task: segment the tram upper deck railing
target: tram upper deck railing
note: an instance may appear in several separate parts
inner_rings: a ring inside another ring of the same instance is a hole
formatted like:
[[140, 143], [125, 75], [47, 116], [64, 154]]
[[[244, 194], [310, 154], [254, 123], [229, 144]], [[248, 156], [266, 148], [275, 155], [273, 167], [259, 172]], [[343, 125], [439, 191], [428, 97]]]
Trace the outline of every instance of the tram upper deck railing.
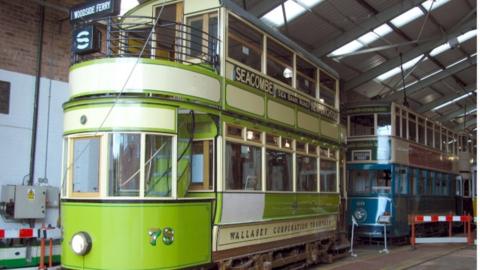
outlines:
[[[137, 16], [125, 16], [121, 17], [108, 17], [76, 23], [73, 28], [74, 33], [79, 33], [90, 25], [94, 25], [95, 30], [90, 30], [93, 38], [97, 40], [98, 47], [96, 51], [83, 54], [74, 49], [72, 52], [72, 65], [83, 61], [101, 58], [118, 57], [138, 57], [150, 59], [160, 59], [188, 64], [192, 64], [204, 66], [214, 69], [218, 67], [219, 63], [219, 39], [209, 34], [191, 26], [177, 22], [160, 19], [157, 21], [155, 17]], [[74, 45], [81, 41], [81, 37], [77, 36]]]

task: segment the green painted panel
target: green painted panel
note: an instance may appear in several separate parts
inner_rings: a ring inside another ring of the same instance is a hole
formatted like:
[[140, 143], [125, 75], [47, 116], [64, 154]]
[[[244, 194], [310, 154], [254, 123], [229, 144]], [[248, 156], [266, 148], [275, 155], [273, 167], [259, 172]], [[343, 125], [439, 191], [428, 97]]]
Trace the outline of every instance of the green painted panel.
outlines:
[[[62, 244], [62, 265], [67, 268], [80, 269], [113, 269], [117, 270], [126, 269], [177, 269], [210, 262], [211, 258], [211, 223], [212, 207], [210, 202], [154, 203], [86, 203], [62, 202], [62, 226], [64, 230], [64, 240]], [[79, 256], [73, 253], [69, 245], [70, 240], [73, 234], [80, 231], [88, 232], [92, 239], [92, 249], [86, 256]], [[155, 228], [162, 229], [170, 226], [174, 231], [174, 242], [170, 245], [163, 244], [160, 236], [155, 246], [150, 244], [149, 229]]]
[[[27, 261], [26, 259], [0, 259], [0, 269], [2, 269], [7, 268], [5, 269], [14, 268], [35, 267], [39, 267], [40, 257], [33, 257], [31, 261]], [[58, 255], [53, 255], [52, 257], [52, 261], [53, 265], [56, 265], [60, 263], [60, 256]], [[48, 256], [44, 256], [44, 260], [48, 265]]]
[[275, 219], [287, 217], [311, 215], [326, 214], [335, 214], [338, 212], [339, 198], [339, 194], [315, 194], [299, 193], [295, 194], [287, 193], [266, 193], [265, 198], [264, 219]]

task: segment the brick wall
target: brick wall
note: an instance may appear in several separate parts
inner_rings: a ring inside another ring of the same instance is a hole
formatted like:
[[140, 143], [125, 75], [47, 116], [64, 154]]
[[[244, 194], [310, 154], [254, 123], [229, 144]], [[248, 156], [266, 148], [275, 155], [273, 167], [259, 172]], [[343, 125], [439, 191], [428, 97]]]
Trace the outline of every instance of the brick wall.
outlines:
[[[40, 12], [41, 6], [33, 1], [27, 0], [18, 1], [4, 0], [0, 0], [0, 43], [0, 69], [18, 72], [32, 75], [36, 74], [37, 51], [39, 43], [38, 34], [40, 19]], [[68, 13], [56, 10], [46, 6], [45, 11], [44, 40], [43, 44], [42, 77], [45, 77], [56, 80], [67, 81], [68, 77], [68, 68], [70, 63], [71, 28], [68, 18]], [[49, 4], [57, 5], [63, 7], [68, 8], [75, 4], [84, 1], [74, 0], [47, 0]]]

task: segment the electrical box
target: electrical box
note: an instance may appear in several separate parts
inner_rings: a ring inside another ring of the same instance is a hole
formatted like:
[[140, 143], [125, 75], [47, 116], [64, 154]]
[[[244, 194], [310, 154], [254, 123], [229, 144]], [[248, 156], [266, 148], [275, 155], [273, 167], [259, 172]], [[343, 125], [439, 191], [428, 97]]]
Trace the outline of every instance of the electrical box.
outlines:
[[1, 209], [1, 213], [8, 219], [40, 219], [45, 218], [46, 210], [47, 186], [35, 186], [13, 185], [2, 186]]

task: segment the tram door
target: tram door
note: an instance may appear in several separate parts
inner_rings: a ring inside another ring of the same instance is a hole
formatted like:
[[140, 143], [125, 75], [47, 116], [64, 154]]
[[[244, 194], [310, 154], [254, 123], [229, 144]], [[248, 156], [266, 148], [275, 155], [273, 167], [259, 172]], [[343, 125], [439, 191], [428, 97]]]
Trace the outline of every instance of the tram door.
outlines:
[[178, 53], [182, 50], [176, 46], [181, 46], [181, 44], [177, 44], [176, 40], [181, 40], [182, 30], [181, 24], [183, 23], [183, 18], [184, 12], [183, 3], [177, 3], [173, 4], [163, 5], [156, 7], [155, 12], [155, 19], [160, 15], [158, 22], [155, 29], [155, 36], [152, 51], [155, 55], [156, 58], [163, 58], [172, 61], [180, 59], [181, 55]]

